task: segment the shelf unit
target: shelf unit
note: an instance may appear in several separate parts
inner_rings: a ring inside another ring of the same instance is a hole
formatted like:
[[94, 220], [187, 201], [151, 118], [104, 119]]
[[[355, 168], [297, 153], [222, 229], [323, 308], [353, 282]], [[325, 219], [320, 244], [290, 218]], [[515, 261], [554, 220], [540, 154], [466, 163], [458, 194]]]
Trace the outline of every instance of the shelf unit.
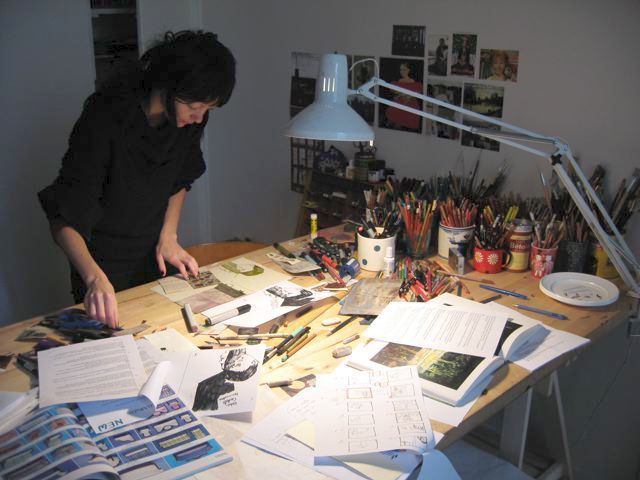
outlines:
[[296, 236], [307, 235], [310, 229], [310, 213], [318, 213], [318, 229], [335, 226], [350, 218], [356, 220], [363, 216], [366, 209], [363, 191], [372, 189], [383, 184], [348, 179], [342, 176], [326, 173], [311, 168], [308, 173], [298, 219]]

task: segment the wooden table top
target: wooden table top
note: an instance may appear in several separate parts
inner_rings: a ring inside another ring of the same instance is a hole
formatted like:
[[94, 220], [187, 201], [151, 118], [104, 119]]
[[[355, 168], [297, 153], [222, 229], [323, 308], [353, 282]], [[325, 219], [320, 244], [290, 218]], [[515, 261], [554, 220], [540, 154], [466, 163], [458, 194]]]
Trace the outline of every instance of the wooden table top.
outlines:
[[[308, 324], [317, 337], [284, 363], [276, 356], [263, 366], [261, 382], [298, 378], [313, 373], [330, 373], [345, 359], [334, 359], [331, 354], [334, 347], [347, 337], [367, 329], [356, 320], [332, 336], [327, 336], [331, 327], [321, 326], [322, 319], [337, 316], [340, 308], [337, 300], [346, 294], [340, 293], [335, 296], [315, 304], [313, 310], [298, 318], [293, 315], [285, 319], [286, 327], [281, 328], [279, 332], [289, 332], [302, 325]], [[531, 313], [526, 314], [554, 328], [596, 340], [628, 319], [634, 300], [625, 295], [622, 288], [620, 299], [612, 305], [595, 308], [581, 308], [560, 303], [544, 295], [538, 288], [538, 281], [532, 278], [529, 272], [519, 273], [504, 272], [490, 276], [496, 286], [529, 295], [531, 305], [565, 314], [569, 320], [559, 320]], [[434, 429], [445, 434], [437, 447], [443, 449], [501, 410], [512, 401], [580, 352], [576, 351], [560, 357], [532, 373], [514, 364], [506, 363], [496, 371], [487, 392], [476, 402], [461, 424], [455, 427], [433, 421]], [[142, 335], [164, 327], [172, 327], [200, 346], [207, 337], [188, 334], [181, 311], [181, 307], [149, 289], [157, 284], [155, 282], [117, 293], [121, 323], [124, 328], [135, 327], [144, 321], [151, 326]], [[40, 316], [4, 327], [0, 329], [0, 353], [31, 351], [34, 342], [19, 342], [14, 339], [26, 328], [38, 323], [44, 317]], [[31, 377], [15, 366], [15, 358], [5, 372], [0, 373], [0, 390], [26, 391], [31, 385]], [[276, 250], [269, 247], [243, 256], [275, 270], [280, 270], [265, 254]], [[467, 281], [466, 285], [471, 292], [464, 297], [479, 300], [492, 296], [492, 292], [480, 289], [477, 282]], [[295, 282], [303, 286], [310, 286], [318, 282], [313, 277], [296, 277]], [[508, 307], [518, 302], [519, 298], [503, 296], [498, 302]], [[285, 247], [294, 250], [305, 238], [284, 242]], [[468, 276], [485, 279], [489, 275], [472, 272]], [[289, 397], [281, 389], [273, 389], [283, 400]], [[361, 338], [349, 345], [353, 347], [368, 340]], [[260, 330], [267, 330], [272, 323], [266, 323]], [[204, 322], [204, 317], [197, 315], [200, 321]], [[363, 271], [363, 276], [373, 275]]]

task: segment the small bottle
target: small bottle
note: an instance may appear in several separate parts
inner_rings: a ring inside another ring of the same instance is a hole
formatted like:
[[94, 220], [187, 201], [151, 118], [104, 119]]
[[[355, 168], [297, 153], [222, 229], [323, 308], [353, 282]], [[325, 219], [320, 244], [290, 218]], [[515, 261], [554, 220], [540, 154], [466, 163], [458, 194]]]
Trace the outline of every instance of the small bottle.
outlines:
[[393, 247], [389, 246], [386, 249], [384, 260], [384, 278], [390, 278], [395, 270], [395, 258], [393, 254]]
[[310, 218], [310, 237], [312, 241], [316, 238], [317, 238], [318, 226], [317, 217], [318, 219], [317, 213], [311, 213]]
[[348, 160], [348, 165], [345, 170], [345, 177], [350, 180], [353, 180], [355, 176], [355, 172], [354, 159], [352, 158]]

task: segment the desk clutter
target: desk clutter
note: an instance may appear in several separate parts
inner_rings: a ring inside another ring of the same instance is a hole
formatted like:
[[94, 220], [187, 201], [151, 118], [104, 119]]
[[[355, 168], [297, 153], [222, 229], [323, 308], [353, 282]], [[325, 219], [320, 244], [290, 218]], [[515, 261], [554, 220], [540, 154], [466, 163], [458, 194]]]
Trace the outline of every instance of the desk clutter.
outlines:
[[[436, 177], [427, 181], [391, 179], [364, 193], [364, 214], [344, 225], [251, 254], [200, 268], [198, 278], [167, 277], [152, 285], [152, 295], [171, 305], [172, 318], [160, 326], [149, 320], [121, 329], [110, 329], [74, 308], [43, 318], [20, 333], [15, 341], [34, 347], [26, 353], [3, 352], [3, 368], [20, 367], [38, 387], [25, 395], [0, 391], [0, 477], [10, 479], [49, 478], [73, 474], [74, 478], [178, 478], [233, 461], [239, 443], [259, 449], [266, 462], [272, 454], [337, 479], [404, 478], [434, 455], [442, 431], [458, 426], [495, 380], [495, 372], [507, 362], [532, 372], [590, 341], [552, 326], [574, 321], [567, 304], [594, 308], [617, 301], [618, 289], [609, 280], [578, 272], [553, 273], [556, 256], [544, 250], [559, 250], [564, 239], [585, 241], [584, 230], [575, 212], [557, 212], [558, 194], [545, 190], [546, 199], [526, 199], [499, 192], [505, 173], [502, 169], [492, 182], [476, 181], [477, 165], [467, 177]], [[521, 272], [530, 268], [545, 297], [500, 286], [501, 270]], [[613, 203], [622, 222], [635, 208], [618, 197], [637, 198], [626, 186]], [[233, 440], [219, 435], [240, 414], [247, 426]], [[447, 250], [441, 255], [441, 236]]]

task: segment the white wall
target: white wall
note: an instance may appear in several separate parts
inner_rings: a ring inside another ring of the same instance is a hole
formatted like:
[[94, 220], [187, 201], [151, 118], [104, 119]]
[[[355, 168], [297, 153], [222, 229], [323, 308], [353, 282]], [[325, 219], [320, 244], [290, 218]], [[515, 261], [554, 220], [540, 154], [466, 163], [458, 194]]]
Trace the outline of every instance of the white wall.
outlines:
[[51, 240], [46, 219], [35, 195], [55, 178], [65, 151], [69, 132], [81, 110], [82, 102], [93, 90], [94, 74], [91, 24], [88, 0], [70, 0], [63, 2], [45, 2], [33, 0], [1, 0], [0, 7], [0, 108], [2, 115], [0, 134], [1, 155], [0, 194], [0, 216], [2, 225], [0, 275], [0, 324], [5, 324], [68, 305], [72, 302], [67, 265], [63, 255]]
[[[389, 2], [377, 0], [353, 0], [241, 2], [228, 0], [203, 3], [203, 27], [221, 34], [221, 39], [231, 47], [238, 60], [238, 86], [231, 101], [211, 122], [212, 195], [214, 199], [213, 226], [214, 236], [247, 235], [263, 240], [282, 239], [292, 235], [300, 197], [289, 192], [289, 142], [280, 134], [288, 120], [290, 57], [292, 51], [318, 53], [334, 51], [389, 57], [391, 50], [390, 40], [393, 24], [426, 25], [428, 34], [463, 32], [478, 33], [480, 48], [501, 48], [521, 50], [518, 83], [505, 85], [504, 121], [538, 132], [565, 138], [580, 157], [588, 176], [596, 162], [607, 166], [608, 194], [612, 195], [622, 177], [629, 175], [638, 163], [636, 116], [640, 103], [636, 90], [640, 76], [640, 64], [637, 60], [636, 31], [640, 15], [640, 4], [632, 0], [622, 0], [609, 5], [597, 0], [569, 1], [512, 2], [507, 0], [449, 2], [442, 0]], [[378, 153], [401, 176], [415, 176], [421, 178], [452, 169], [461, 150], [468, 170], [481, 151], [442, 139], [376, 128]], [[481, 174], [488, 177], [505, 158], [512, 166], [507, 187], [526, 195], [541, 195], [537, 169], [551, 174], [545, 160], [504, 146], [499, 153], [482, 151]], [[635, 252], [639, 251], [640, 220], [635, 219], [627, 236]]]

